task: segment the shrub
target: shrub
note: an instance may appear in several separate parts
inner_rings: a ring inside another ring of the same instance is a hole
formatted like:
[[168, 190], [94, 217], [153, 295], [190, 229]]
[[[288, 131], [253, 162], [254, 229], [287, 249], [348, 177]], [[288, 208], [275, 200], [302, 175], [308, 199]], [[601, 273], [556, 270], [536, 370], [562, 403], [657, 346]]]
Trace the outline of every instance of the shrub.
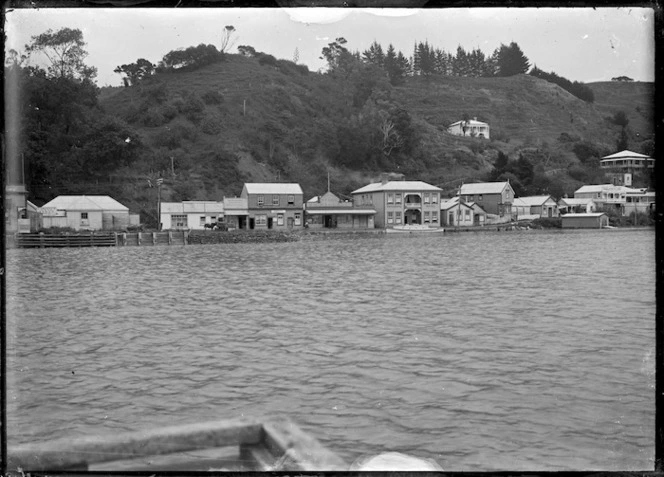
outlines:
[[599, 158], [601, 155], [596, 146], [591, 143], [587, 142], [581, 142], [573, 145], [573, 151], [580, 161], [584, 163], [589, 161], [592, 158]]
[[165, 84], [160, 82], [153, 85], [144, 87], [142, 90], [147, 101], [151, 104], [160, 104], [168, 98], [168, 92]]
[[224, 99], [222, 95], [218, 91], [212, 90], [208, 90], [201, 95], [201, 99], [207, 104], [212, 104], [217, 105], [223, 103]]
[[177, 117], [178, 113], [178, 108], [174, 105], [171, 103], [170, 103], [163, 105], [159, 110], [159, 111], [163, 116], [167, 122]]
[[548, 216], [544, 218], [539, 218], [535, 219], [532, 223], [533, 227], [550, 228], [562, 228], [562, 219], [558, 217], [554, 217], [550, 218]]
[[150, 109], [146, 111], [141, 115], [141, 123], [146, 126], [150, 127], [154, 127], [159, 126], [168, 122], [164, 116], [159, 110], [154, 109]]
[[257, 55], [259, 58], [259, 64], [261, 65], [278, 66], [278, 60], [273, 56], [268, 54], [262, 53], [258, 53]]
[[221, 130], [222, 125], [222, 121], [221, 117], [215, 114], [208, 114], [201, 120], [200, 127], [201, 131], [206, 134], [211, 135], [218, 134]]

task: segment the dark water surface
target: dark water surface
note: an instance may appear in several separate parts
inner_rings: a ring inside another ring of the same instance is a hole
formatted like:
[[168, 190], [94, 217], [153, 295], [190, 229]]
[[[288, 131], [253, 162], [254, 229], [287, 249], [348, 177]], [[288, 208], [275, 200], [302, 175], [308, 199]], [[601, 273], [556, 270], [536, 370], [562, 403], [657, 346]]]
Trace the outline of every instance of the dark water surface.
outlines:
[[609, 230], [601, 231], [536, 231], [414, 235], [349, 236], [292, 243], [124, 248], [8, 250], [7, 412], [9, 444], [139, 429], [233, 417], [287, 415], [349, 462], [363, 455], [396, 451], [433, 459], [449, 471], [536, 470], [652, 470], [654, 457], [655, 371], [655, 235], [653, 230]]

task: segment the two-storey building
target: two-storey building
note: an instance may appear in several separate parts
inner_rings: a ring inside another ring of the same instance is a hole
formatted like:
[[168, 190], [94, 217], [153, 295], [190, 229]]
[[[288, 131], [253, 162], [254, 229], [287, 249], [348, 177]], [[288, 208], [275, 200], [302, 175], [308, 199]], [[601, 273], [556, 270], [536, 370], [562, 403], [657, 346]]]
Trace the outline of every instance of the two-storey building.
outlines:
[[299, 184], [295, 183], [245, 183], [240, 198], [246, 200], [246, 212], [248, 229], [288, 229], [304, 227], [303, 215], [303, 192]]
[[512, 209], [512, 205], [515, 195], [514, 191], [509, 182], [490, 182], [470, 183], [462, 185], [458, 194], [463, 202], [476, 202], [487, 214], [491, 214], [506, 218], [511, 218]]
[[376, 212], [371, 206], [355, 206], [352, 201], [343, 200], [328, 190], [323, 196], [316, 196], [307, 201], [305, 205], [305, 218], [307, 226], [313, 229], [322, 228], [348, 228], [369, 229], [374, 228], [374, 217]]
[[422, 181], [403, 181], [383, 181], [370, 184], [351, 192], [355, 207], [372, 207], [376, 212], [374, 225], [378, 228], [391, 228], [403, 225], [423, 225], [433, 228], [441, 227], [440, 214], [440, 197], [441, 189]]

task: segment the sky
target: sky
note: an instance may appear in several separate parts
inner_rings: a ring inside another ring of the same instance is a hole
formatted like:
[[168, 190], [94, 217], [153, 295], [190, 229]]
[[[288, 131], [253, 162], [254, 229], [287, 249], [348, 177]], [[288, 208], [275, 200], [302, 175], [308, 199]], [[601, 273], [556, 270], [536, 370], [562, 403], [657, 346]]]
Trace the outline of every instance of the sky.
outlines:
[[220, 47], [224, 26], [231, 25], [235, 28], [230, 53], [236, 53], [237, 46], [247, 45], [281, 59], [294, 60], [297, 48], [298, 63], [306, 64], [311, 71], [324, 71], [326, 64], [320, 51], [337, 37], [345, 37], [348, 50], [363, 52], [376, 40], [386, 50], [390, 43], [407, 57], [411, 57], [415, 43], [427, 41], [432, 46], [455, 54], [459, 44], [468, 51], [478, 47], [488, 56], [502, 44], [517, 43], [531, 63], [548, 72], [553, 72], [570, 80], [583, 82], [608, 81], [615, 76], [627, 76], [637, 81], [654, 81], [654, 11], [649, 8], [507, 8], [381, 9], [317, 8], [207, 8], [203, 9], [159, 8], [94, 8], [84, 9], [48, 8], [30, 8], [7, 11], [5, 27], [7, 38], [6, 49], [24, 51], [32, 36], [65, 27], [81, 29], [87, 46], [86, 64], [98, 68], [97, 85], [121, 86], [121, 75], [113, 72], [116, 67], [144, 58], [156, 64], [169, 51], [205, 43]]

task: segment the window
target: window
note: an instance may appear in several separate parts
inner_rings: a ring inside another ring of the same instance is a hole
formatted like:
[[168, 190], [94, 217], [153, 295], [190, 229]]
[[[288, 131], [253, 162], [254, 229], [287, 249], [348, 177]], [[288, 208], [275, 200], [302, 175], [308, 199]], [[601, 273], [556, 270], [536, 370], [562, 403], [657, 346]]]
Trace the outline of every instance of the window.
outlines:
[[470, 210], [466, 209], [465, 212], [465, 219], [468, 220], [470, 219]]
[[474, 195], [470, 195], [469, 197], [469, 201], [472, 201], [470, 202], [474, 201]]
[[284, 214], [277, 214], [277, 225], [279, 226], [283, 226], [284, 224]]
[[293, 205], [294, 203], [294, 195], [288, 195], [287, 199], [288, 205]]
[[257, 205], [259, 206], [263, 206], [264, 204], [264, 196], [262, 195], [258, 195], [257, 198]]
[[200, 216], [200, 225], [205, 225], [206, 221], [206, 217], [204, 216]]
[[266, 225], [267, 221], [266, 215], [264, 214], [260, 214], [262, 215], [256, 215], [255, 218], [255, 224], [256, 226], [261, 225]]
[[395, 203], [397, 204], [401, 204], [402, 202], [402, 195], [401, 193], [397, 193], [395, 196]]
[[438, 223], [438, 212], [436, 211], [432, 211], [431, 214], [431, 219], [432, 223]]
[[429, 193], [425, 193], [424, 196], [424, 204], [429, 204], [430, 202], [430, 195]]
[[483, 196], [481, 195], [482, 194], [478, 195], [478, 201], [482, 201], [483, 200]]
[[86, 212], [82, 212], [81, 215], [81, 219], [86, 220], [88, 219], [88, 213]]
[[429, 211], [425, 211], [424, 214], [424, 223], [430, 223], [430, 213]]
[[394, 221], [393, 214], [394, 216], [393, 212], [389, 211], [391, 212], [387, 212], [387, 222], [388, 224], [392, 224]]
[[401, 212], [400, 211], [396, 211], [398, 212], [395, 212], [395, 223], [397, 224], [401, 224], [402, 222]]
[[171, 215], [171, 227], [178, 228], [185, 228], [188, 226], [187, 221], [187, 216], [185, 215]]
[[433, 193], [432, 196], [432, 204], [437, 204], [438, 202], [438, 195], [437, 193]]
[[279, 205], [280, 201], [279, 195], [273, 195], [272, 198], [272, 204], [273, 206], [277, 206]]
[[387, 197], [387, 204], [393, 204], [394, 202], [394, 194], [388, 194]]
[[294, 216], [294, 225], [298, 226], [301, 225], [301, 213], [295, 213]]

